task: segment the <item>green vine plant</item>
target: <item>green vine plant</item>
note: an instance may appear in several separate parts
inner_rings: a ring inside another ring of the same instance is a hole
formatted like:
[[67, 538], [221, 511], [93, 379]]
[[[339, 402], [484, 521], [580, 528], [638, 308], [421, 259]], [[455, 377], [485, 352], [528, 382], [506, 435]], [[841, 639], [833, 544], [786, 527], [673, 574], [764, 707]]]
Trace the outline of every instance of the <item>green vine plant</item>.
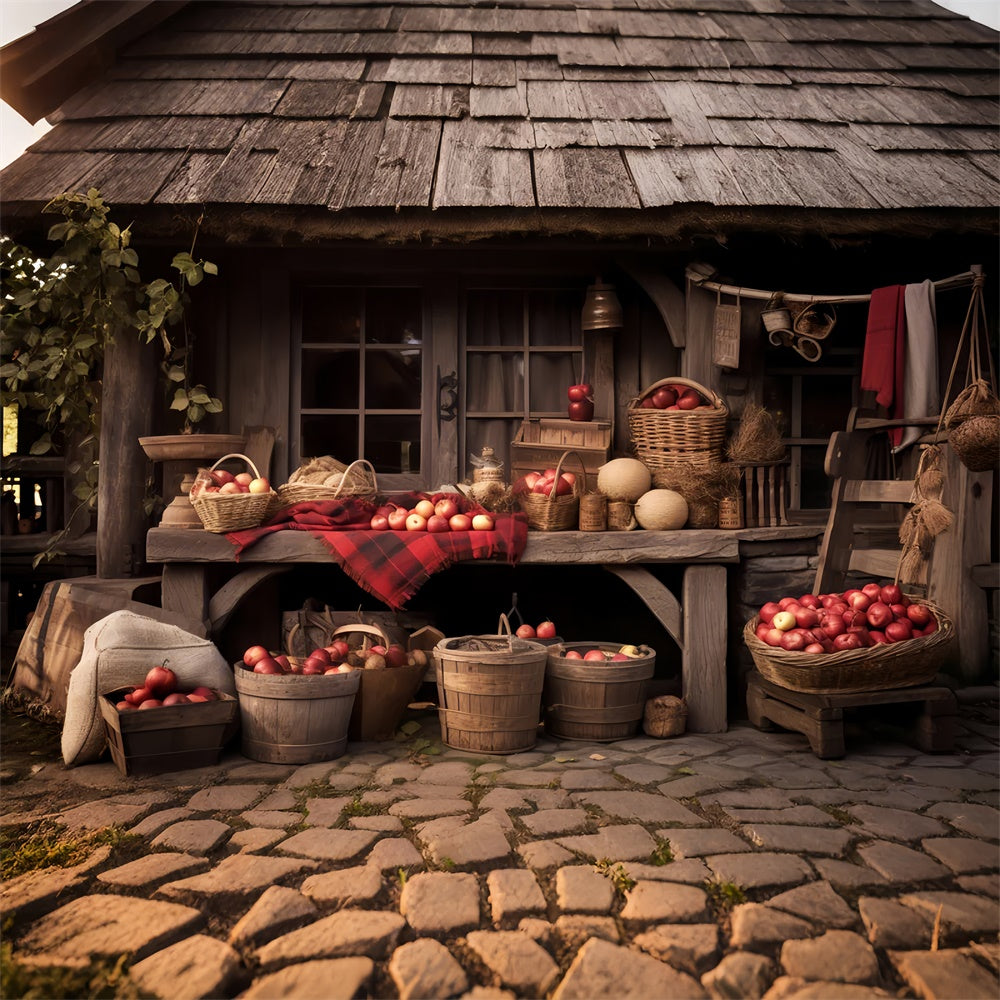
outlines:
[[[49, 229], [48, 239], [59, 244], [48, 258], [0, 234], [0, 264], [3, 270], [3, 292], [0, 301], [0, 401], [36, 418], [40, 432], [28, 449], [31, 456], [62, 452], [68, 458], [67, 472], [79, 480], [73, 492], [79, 502], [63, 529], [34, 561], [59, 555], [58, 543], [69, 534], [79, 513], [96, 511], [102, 367], [107, 348], [117, 334], [133, 331], [147, 344], [158, 343], [161, 353], [160, 367], [171, 394], [169, 409], [183, 413], [183, 431], [190, 434], [208, 414], [222, 412], [223, 404], [192, 377], [194, 337], [186, 321], [189, 289], [217, 271], [216, 265], [193, 255], [202, 218], [196, 219], [190, 250], [174, 255], [171, 265], [177, 277], [143, 282], [130, 226], [122, 228], [110, 219], [111, 207], [94, 187], [85, 193], [61, 193], [42, 210], [64, 218]], [[180, 336], [170, 334], [178, 326]]]

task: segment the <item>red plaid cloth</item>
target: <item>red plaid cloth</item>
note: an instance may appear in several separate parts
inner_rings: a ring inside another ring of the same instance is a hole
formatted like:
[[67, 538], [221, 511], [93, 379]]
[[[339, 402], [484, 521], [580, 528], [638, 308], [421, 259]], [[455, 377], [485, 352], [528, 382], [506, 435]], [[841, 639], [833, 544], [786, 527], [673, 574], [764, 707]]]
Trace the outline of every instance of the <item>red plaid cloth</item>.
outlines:
[[[343, 571], [361, 587], [395, 610], [401, 608], [434, 573], [460, 561], [505, 556], [508, 563], [513, 564], [520, 558], [527, 541], [527, 520], [523, 514], [494, 514], [494, 530], [429, 533], [425, 531], [372, 531], [369, 524], [377, 504], [358, 498], [346, 498], [342, 500], [305, 502], [286, 507], [262, 526], [226, 534], [236, 549], [237, 562], [241, 553], [267, 535], [280, 530], [304, 530], [320, 540]], [[457, 497], [460, 509], [469, 513], [482, 512], [482, 508], [463, 497]], [[399, 498], [400, 506], [412, 506], [418, 496]], [[430, 498], [436, 500], [445, 493]]]

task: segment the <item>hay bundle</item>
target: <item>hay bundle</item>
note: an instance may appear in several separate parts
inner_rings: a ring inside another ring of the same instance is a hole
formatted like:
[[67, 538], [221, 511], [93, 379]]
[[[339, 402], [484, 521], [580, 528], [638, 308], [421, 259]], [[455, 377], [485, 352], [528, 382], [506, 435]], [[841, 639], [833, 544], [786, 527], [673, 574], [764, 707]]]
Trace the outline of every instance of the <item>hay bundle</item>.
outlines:
[[688, 505], [689, 511], [687, 526], [695, 528], [717, 527], [718, 522], [718, 506], [721, 499], [739, 495], [741, 471], [731, 463], [721, 463], [706, 467], [696, 466], [691, 463], [680, 463], [670, 468], [657, 472], [657, 484], [659, 488], [672, 490], [683, 496]]
[[924, 448], [918, 466], [914, 489], [917, 499], [906, 515], [899, 530], [899, 537], [902, 547], [896, 579], [908, 582], [921, 582], [937, 536], [950, 527], [953, 521], [953, 514], [940, 500], [944, 479], [940, 468], [941, 448], [935, 444]]
[[780, 461], [785, 457], [785, 449], [775, 415], [758, 404], [750, 403], [744, 409], [739, 426], [730, 439], [727, 448], [727, 455], [731, 461], [743, 465], [757, 465]]

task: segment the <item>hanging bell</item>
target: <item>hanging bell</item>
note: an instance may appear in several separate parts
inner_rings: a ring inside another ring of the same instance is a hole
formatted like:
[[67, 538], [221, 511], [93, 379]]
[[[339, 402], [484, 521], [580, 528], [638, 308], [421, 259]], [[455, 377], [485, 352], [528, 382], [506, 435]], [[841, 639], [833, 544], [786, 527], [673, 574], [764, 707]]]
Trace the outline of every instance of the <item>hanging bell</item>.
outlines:
[[599, 277], [596, 283], [588, 286], [581, 316], [581, 330], [608, 330], [621, 329], [623, 325], [623, 313], [613, 285], [601, 283]]

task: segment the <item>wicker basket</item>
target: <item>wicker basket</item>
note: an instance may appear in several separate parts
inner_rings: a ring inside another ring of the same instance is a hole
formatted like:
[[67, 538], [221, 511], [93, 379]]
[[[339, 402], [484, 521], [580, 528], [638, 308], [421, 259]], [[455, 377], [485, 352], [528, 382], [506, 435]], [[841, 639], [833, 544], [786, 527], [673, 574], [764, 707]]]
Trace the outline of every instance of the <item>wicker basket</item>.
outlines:
[[997, 468], [1000, 463], [1000, 416], [980, 414], [963, 419], [949, 431], [949, 443], [958, 456], [963, 465], [972, 472], [984, 472]]
[[247, 464], [255, 478], [261, 478], [258, 469], [250, 457], [233, 452], [222, 457], [209, 468], [200, 470], [188, 496], [205, 530], [214, 533], [226, 533], [258, 526], [270, 515], [275, 508], [277, 497], [273, 490], [263, 493], [243, 493], [225, 494], [204, 492], [204, 486], [212, 483], [211, 474], [222, 462], [231, 459], [241, 459]]
[[684, 733], [687, 719], [687, 703], [681, 698], [670, 695], [663, 695], [648, 700], [645, 704], [642, 727], [645, 734], [655, 738], [668, 738]]
[[291, 481], [278, 487], [278, 498], [282, 507], [302, 502], [334, 500], [352, 496], [374, 501], [378, 491], [375, 468], [366, 459], [359, 459], [344, 468], [343, 472], [332, 472], [328, 478], [340, 477], [333, 483], [295, 482]]
[[[721, 463], [729, 410], [722, 398], [713, 391], [689, 379], [673, 377], [659, 380], [630, 402], [627, 411], [632, 448], [637, 456], [650, 469], [654, 479], [658, 470], [668, 469], [682, 463], [689, 463], [697, 468]], [[707, 410], [672, 411], [641, 407], [641, 400], [665, 385], [678, 385], [696, 389], [712, 408]]]
[[954, 636], [953, 624], [935, 604], [921, 599], [934, 615], [939, 627], [934, 633], [902, 642], [825, 654], [812, 654], [788, 651], [766, 644], [756, 636], [757, 616], [746, 622], [742, 636], [758, 670], [765, 679], [792, 691], [823, 694], [870, 692], [916, 686], [930, 682], [944, 663]]
[[[579, 520], [580, 496], [586, 493], [586, 470], [582, 458], [574, 451], [565, 451], [560, 457], [556, 466], [553, 487], [548, 496], [527, 492], [519, 497], [520, 506], [526, 515], [530, 528], [543, 531], [553, 531], [577, 529]], [[562, 472], [562, 466], [568, 456], [574, 456], [579, 463], [581, 470], [574, 483], [571, 493], [560, 496], [556, 495], [555, 487]]]

